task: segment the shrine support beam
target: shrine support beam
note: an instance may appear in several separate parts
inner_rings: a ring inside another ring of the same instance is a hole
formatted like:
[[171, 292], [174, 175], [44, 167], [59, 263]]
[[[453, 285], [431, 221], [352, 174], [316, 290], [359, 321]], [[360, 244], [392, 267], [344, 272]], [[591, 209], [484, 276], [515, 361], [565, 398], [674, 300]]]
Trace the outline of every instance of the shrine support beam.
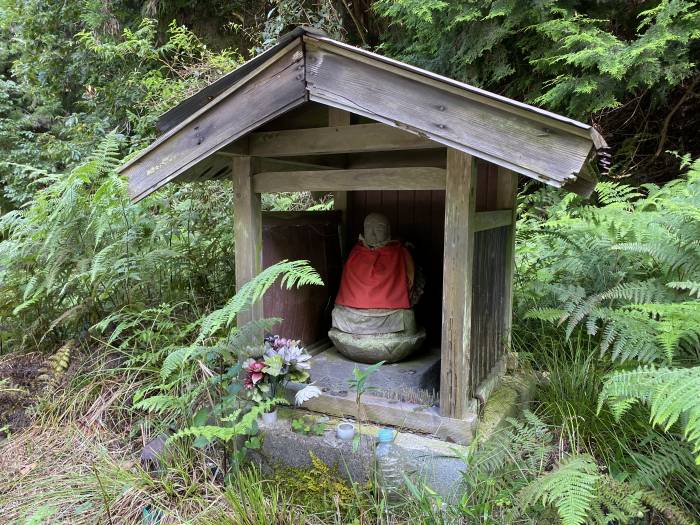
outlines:
[[497, 206], [502, 210], [507, 210], [512, 214], [508, 226], [508, 238], [506, 243], [505, 292], [505, 306], [503, 314], [503, 329], [504, 337], [503, 344], [506, 351], [510, 349], [511, 344], [513, 297], [513, 282], [515, 270], [515, 242], [516, 226], [518, 178], [516, 173], [505, 168], [499, 167], [497, 177]]
[[[234, 238], [236, 250], [235, 259], [236, 287], [237, 291], [260, 272], [262, 268], [262, 235], [261, 202], [260, 194], [253, 191], [252, 183], [253, 159], [248, 156], [241, 156], [231, 159], [232, 165], [234, 192]], [[249, 309], [240, 313], [237, 317], [238, 327], [242, 326], [248, 322], [263, 319], [263, 304], [261, 299]]]
[[460, 419], [466, 418], [474, 410], [470, 400], [471, 326], [472, 284], [476, 189], [476, 164], [473, 156], [451, 148], [447, 148], [443, 284], [440, 395], [440, 411], [442, 416]]

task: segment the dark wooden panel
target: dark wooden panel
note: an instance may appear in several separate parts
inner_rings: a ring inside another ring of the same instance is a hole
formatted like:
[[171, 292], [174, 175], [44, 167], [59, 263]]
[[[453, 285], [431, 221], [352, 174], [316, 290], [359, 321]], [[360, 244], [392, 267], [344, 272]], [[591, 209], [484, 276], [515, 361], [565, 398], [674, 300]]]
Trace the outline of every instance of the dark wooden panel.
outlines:
[[325, 284], [323, 287], [309, 286], [298, 289], [287, 290], [275, 285], [269, 290], [264, 299], [264, 314], [265, 318], [280, 317], [284, 320], [274, 331], [283, 336], [302, 340], [307, 345], [326, 337], [330, 324], [330, 314], [339, 283], [341, 269], [340, 246], [338, 229], [342, 214], [338, 211], [323, 212], [271, 212], [263, 214], [263, 266], [267, 267], [281, 260], [308, 260], [321, 276]]
[[328, 107], [321, 104], [308, 102], [268, 122], [256, 129], [256, 132], [276, 131], [294, 129], [301, 129], [323, 127], [328, 126]]
[[477, 212], [482, 211], [492, 211], [505, 208], [500, 207], [498, 198], [499, 194], [499, 182], [498, 173], [499, 167], [491, 163], [481, 160], [477, 160], [477, 197], [476, 208]]
[[510, 238], [510, 227], [502, 227], [475, 233], [473, 286], [472, 295], [472, 332], [471, 336], [472, 356], [470, 396], [473, 396], [473, 391], [486, 377], [504, 351], [506, 334], [503, 318], [507, 310], [507, 289], [506, 283], [507, 269], [507, 244]]
[[476, 199], [476, 212], [485, 211], [488, 209], [487, 203], [488, 181], [488, 163], [477, 158], [476, 164], [477, 172]]

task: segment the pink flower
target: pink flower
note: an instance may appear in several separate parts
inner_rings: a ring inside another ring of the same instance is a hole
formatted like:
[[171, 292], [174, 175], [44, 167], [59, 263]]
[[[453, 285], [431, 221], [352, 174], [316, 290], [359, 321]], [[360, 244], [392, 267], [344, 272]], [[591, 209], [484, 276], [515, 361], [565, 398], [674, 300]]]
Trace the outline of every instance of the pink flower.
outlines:
[[251, 360], [251, 362], [247, 365], [246, 370], [246, 376], [244, 380], [244, 387], [248, 389], [253, 389], [257, 383], [261, 381], [265, 377], [263, 371], [265, 364], [263, 360]]
[[263, 360], [258, 360], [250, 363], [247, 369], [249, 373], [255, 373], [262, 372], [265, 366], [265, 364]]

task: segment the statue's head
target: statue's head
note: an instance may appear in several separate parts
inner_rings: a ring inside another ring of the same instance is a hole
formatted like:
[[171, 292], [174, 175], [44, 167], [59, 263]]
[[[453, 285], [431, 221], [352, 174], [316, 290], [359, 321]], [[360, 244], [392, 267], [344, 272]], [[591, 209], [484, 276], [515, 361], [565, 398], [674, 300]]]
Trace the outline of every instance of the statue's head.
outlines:
[[364, 218], [364, 240], [368, 247], [373, 247], [380, 246], [390, 241], [391, 237], [390, 224], [388, 218], [382, 214], [378, 213], [371, 213]]

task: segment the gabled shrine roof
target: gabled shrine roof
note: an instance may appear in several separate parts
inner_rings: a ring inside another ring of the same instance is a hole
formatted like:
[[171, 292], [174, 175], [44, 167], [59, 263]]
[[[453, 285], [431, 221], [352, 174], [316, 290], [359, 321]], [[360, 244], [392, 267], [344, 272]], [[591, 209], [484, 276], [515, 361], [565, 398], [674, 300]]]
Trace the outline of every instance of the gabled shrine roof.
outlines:
[[213, 178], [227, 168], [212, 160], [215, 153], [241, 140], [269, 121], [309, 101], [345, 110], [428, 139], [434, 143], [463, 151], [528, 177], [584, 195], [589, 195], [595, 184], [595, 161], [607, 156], [605, 140], [592, 126], [334, 40], [315, 30], [299, 27], [281, 37], [277, 44], [193, 95], [161, 116], [157, 124], [161, 136], [119, 169], [129, 177], [129, 191], [133, 200], [139, 200], [170, 181]]

